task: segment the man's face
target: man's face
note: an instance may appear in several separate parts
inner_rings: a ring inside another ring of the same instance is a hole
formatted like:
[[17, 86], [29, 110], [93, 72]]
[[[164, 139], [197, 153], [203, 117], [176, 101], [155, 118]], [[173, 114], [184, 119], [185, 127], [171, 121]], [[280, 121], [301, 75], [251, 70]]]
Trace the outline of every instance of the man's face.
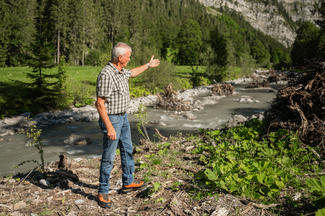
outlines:
[[129, 49], [127, 49], [127, 50], [124, 55], [125, 56], [121, 56], [120, 61], [120, 62], [122, 68], [126, 67], [129, 61], [130, 61], [131, 53]]

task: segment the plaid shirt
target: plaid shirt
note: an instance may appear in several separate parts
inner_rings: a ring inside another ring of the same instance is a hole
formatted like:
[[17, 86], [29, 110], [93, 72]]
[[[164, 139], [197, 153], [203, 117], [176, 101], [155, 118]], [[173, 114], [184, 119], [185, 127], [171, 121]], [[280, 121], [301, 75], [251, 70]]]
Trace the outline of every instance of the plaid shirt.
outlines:
[[129, 104], [130, 98], [128, 80], [131, 75], [131, 70], [122, 69], [120, 73], [114, 65], [110, 61], [100, 72], [97, 79], [96, 90], [97, 97], [106, 97], [105, 103], [106, 109], [108, 114], [116, 114], [126, 112]]

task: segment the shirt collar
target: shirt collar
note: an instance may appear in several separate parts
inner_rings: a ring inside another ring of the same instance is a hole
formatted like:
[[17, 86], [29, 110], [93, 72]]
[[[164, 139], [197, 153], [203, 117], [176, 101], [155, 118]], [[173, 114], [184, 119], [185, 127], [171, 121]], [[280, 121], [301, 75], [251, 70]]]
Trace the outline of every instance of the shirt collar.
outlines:
[[121, 74], [124, 73], [124, 67], [121, 71], [121, 73], [120, 72], [111, 62], [111, 61], [108, 62], [114, 69], [115, 74]]

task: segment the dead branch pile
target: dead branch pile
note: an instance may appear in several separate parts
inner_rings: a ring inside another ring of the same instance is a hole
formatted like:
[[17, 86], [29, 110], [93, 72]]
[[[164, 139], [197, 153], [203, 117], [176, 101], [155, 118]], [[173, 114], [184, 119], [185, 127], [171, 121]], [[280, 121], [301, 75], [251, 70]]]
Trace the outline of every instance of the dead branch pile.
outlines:
[[274, 131], [282, 128], [294, 131], [298, 131], [301, 139], [304, 143], [313, 146], [319, 146], [322, 150], [322, 155], [325, 155], [324, 133], [325, 113], [325, 62], [321, 62], [315, 59], [311, 60], [305, 60], [306, 66], [302, 67], [305, 72], [298, 75], [290, 79], [287, 87], [281, 87], [276, 98], [272, 103], [271, 108], [265, 112], [266, 119], [270, 121], [269, 131]]
[[172, 83], [170, 83], [165, 89], [163, 94], [159, 95], [158, 96], [156, 105], [157, 109], [177, 110], [178, 111], [188, 111], [192, 109], [189, 101], [185, 101], [181, 100], [176, 97], [177, 94], [178, 93], [174, 91], [172, 87]]
[[244, 88], [254, 88], [265, 87], [269, 87], [269, 81], [264, 80], [261, 82], [255, 81], [248, 83], [250, 84], [246, 87]]
[[212, 88], [211, 90], [213, 95], [218, 95], [218, 96], [222, 95], [226, 95], [233, 94], [234, 90], [233, 86], [230, 84], [215, 84]]
[[280, 79], [276, 73], [268, 77], [268, 82], [270, 83], [279, 81]]

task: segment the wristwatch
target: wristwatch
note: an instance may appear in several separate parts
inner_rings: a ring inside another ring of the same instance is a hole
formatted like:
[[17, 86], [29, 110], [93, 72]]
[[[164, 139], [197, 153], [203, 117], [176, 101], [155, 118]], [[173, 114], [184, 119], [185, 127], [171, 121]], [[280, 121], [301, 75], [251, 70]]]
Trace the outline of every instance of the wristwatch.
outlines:
[[147, 62], [148, 68], [149, 70], [150, 67], [149, 62], [148, 64]]

